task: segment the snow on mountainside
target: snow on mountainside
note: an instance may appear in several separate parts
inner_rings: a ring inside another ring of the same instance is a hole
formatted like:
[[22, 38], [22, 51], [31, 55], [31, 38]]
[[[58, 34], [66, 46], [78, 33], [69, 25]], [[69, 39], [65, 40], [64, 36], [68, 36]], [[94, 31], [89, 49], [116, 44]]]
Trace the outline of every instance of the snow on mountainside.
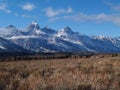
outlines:
[[0, 28], [0, 37], [7, 38], [14, 36], [18, 36], [23, 35], [23, 32], [19, 30], [14, 26], [12, 25], [7, 26], [9, 27], [4, 28]]
[[[91, 37], [86, 35], [82, 35], [76, 32], [72, 31], [73, 30], [69, 27], [66, 27], [58, 31], [50, 28], [48, 26], [43, 28], [40, 28], [39, 24], [35, 21], [33, 21], [26, 29], [22, 30], [17, 29], [15, 26], [11, 25], [10, 25], [6, 28], [0, 28], [0, 36], [7, 39], [24, 48], [27, 49], [38, 52], [54, 52], [58, 51], [67, 52], [85, 52], [83, 51], [100, 52], [109, 53], [116, 52], [120, 52], [120, 37], [115, 37], [115, 38], [103, 36], [95, 36]], [[4, 49], [4, 47], [2, 46], [0, 46], [1, 49]]]
[[27, 36], [28, 35], [38, 35], [45, 34], [41, 29], [40, 31], [40, 27], [36, 21], [33, 21], [27, 28], [25, 32]]
[[3, 52], [27, 52], [29, 51], [19, 46], [8, 40], [4, 39], [0, 37], [0, 53]]
[[78, 37], [78, 33], [73, 32], [69, 27], [65, 27], [65, 28], [58, 31], [57, 36], [63, 39], [69, 40], [73, 39], [74, 40], [78, 39], [77, 35]]

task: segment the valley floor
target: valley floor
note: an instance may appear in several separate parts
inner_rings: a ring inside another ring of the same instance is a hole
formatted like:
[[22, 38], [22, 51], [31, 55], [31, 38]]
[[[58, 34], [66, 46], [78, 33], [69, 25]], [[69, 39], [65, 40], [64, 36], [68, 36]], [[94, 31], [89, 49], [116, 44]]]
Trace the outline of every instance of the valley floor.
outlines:
[[45, 60], [41, 60], [21, 61], [14, 61], [4, 62], [0, 62], [0, 90], [120, 90], [120, 56], [113, 57], [109, 56], [102, 57], [98, 56], [93, 56], [89, 58], [75, 58], [63, 59]]

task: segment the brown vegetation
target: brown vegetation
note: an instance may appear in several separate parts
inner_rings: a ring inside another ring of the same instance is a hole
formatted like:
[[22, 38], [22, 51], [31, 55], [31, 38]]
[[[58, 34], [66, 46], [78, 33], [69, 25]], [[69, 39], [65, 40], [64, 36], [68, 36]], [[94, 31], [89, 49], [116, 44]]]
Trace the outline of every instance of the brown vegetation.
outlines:
[[89, 58], [74, 58], [74, 57], [67, 59], [41, 60], [21, 61], [14, 61], [4, 62], [0, 62], [0, 90], [120, 90], [120, 56], [118, 55], [110, 56], [112, 55], [105, 56], [101, 55], [97, 55]]

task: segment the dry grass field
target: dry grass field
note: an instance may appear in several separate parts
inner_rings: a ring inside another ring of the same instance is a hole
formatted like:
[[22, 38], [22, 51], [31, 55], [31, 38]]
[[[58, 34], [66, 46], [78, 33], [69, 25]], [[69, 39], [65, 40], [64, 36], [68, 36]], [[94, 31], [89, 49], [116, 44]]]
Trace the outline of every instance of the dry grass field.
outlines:
[[102, 57], [100, 56], [93, 56], [89, 58], [73, 58], [63, 59], [45, 60], [41, 60], [21, 61], [14, 61], [4, 62], [0, 62], [0, 90], [120, 90], [120, 56], [113, 57], [109, 56]]

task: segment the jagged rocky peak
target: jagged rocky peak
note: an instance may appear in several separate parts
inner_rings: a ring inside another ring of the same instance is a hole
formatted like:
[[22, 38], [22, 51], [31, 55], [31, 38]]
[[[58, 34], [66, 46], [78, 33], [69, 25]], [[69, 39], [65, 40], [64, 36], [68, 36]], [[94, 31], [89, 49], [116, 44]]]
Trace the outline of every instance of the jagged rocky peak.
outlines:
[[101, 39], [99, 40], [107, 39], [111, 39], [113, 38], [109, 36], [99, 35], [97, 36], [93, 36], [94, 39]]
[[67, 33], [71, 34], [74, 33], [71, 29], [71, 28], [67, 26], [67, 27], [64, 28], [60, 30], [59, 29], [59, 33]]
[[17, 28], [13, 25], [10, 25], [5, 28], [9, 29], [15, 29]]
[[55, 30], [50, 28], [51, 27], [46, 26], [43, 28], [41, 28], [42, 31], [48, 34], [55, 34], [57, 32]]
[[66, 30], [71, 30], [71, 28], [67, 26], [63, 29]]
[[40, 28], [39, 24], [35, 21], [31, 21], [33, 22], [26, 28], [29, 29], [39, 30]]
[[46, 29], [50, 29], [49, 26], [45, 26], [44, 28]]
[[38, 25], [37, 21], [32, 21], [32, 25]]
[[63, 31], [69, 33], [73, 33], [73, 32], [70, 27], [69, 28], [68, 26], [64, 28]]

